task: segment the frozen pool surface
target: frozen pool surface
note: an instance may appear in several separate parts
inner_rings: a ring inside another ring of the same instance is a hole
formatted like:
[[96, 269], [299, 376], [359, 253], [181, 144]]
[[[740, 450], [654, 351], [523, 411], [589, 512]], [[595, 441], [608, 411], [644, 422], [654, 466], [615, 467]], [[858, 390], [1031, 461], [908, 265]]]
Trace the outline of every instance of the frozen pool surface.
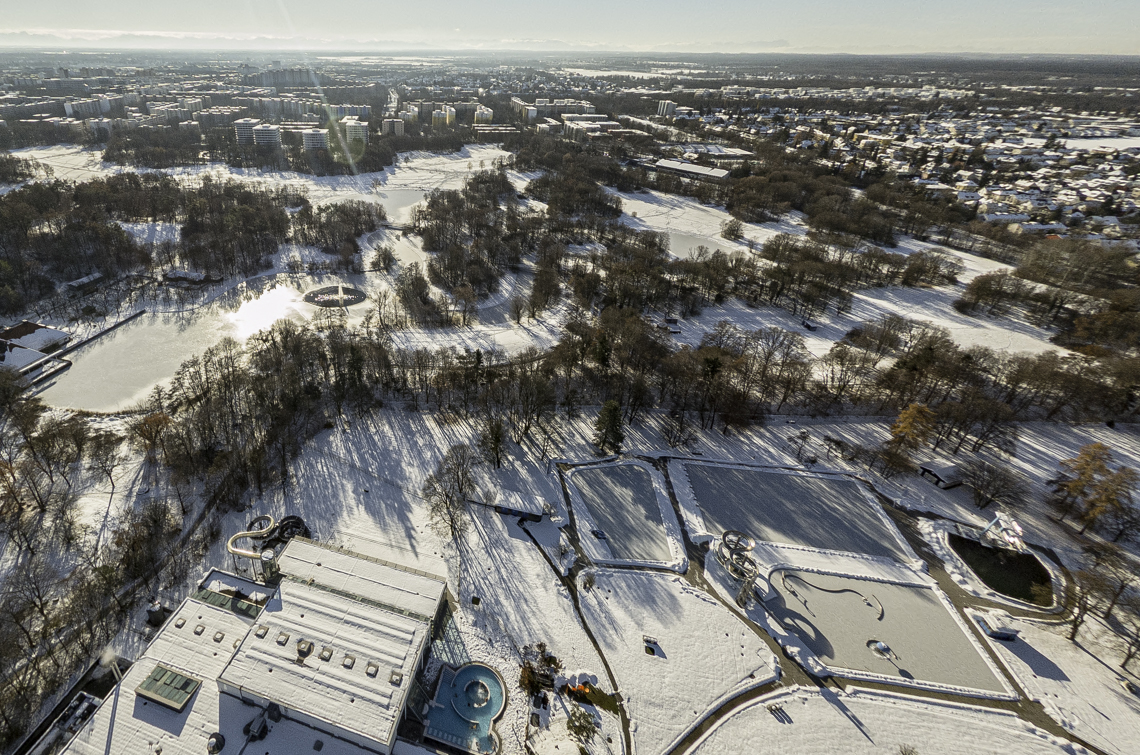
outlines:
[[717, 538], [726, 530], [738, 530], [761, 540], [910, 561], [911, 554], [877, 502], [871, 500], [856, 481], [845, 478], [686, 462], [684, 468], [707, 529]]

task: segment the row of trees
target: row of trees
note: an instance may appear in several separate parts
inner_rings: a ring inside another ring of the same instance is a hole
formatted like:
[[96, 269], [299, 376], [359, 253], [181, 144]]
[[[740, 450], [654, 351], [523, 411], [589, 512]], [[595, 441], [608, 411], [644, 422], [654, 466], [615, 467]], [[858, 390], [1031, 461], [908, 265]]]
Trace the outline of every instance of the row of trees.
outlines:
[[[0, 745], [7, 745], [27, 730], [42, 704], [107, 644], [119, 631], [140, 594], [181, 581], [207, 546], [211, 533], [183, 541], [180, 537], [182, 515], [164, 499], [156, 498], [138, 507], [112, 513], [116, 474], [127, 462], [129, 445], [144, 449], [152, 431], [147, 422], [132, 423], [128, 437], [93, 427], [86, 417], [50, 413], [37, 398], [23, 397], [15, 373], [0, 369], [0, 532], [8, 544], [5, 581], [0, 596]], [[79, 495], [100, 482], [111, 486], [103, 528], [83, 524], [78, 514]]]
[[[205, 175], [196, 185], [188, 185], [166, 175], [125, 173], [75, 184], [61, 181], [30, 184], [0, 196], [0, 273], [0, 312], [16, 312], [53, 291], [57, 283], [99, 271], [109, 278], [146, 269], [151, 265], [184, 266], [215, 275], [252, 274], [265, 267], [282, 242], [293, 240], [339, 256], [346, 266], [358, 250], [356, 238], [379, 227], [385, 218], [381, 205], [354, 201], [313, 208], [302, 193], [288, 187], [267, 188], [234, 181], [218, 182]], [[120, 224], [132, 222], [164, 222], [180, 225], [179, 238], [152, 247], [138, 243]]]

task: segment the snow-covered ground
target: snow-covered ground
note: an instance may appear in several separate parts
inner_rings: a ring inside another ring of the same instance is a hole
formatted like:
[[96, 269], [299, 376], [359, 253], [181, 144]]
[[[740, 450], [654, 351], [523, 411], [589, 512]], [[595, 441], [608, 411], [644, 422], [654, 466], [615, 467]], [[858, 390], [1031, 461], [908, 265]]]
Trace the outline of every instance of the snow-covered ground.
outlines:
[[837, 317], [832, 309], [810, 318], [815, 330], [811, 332], [802, 326], [803, 319], [782, 308], [766, 305], [752, 307], [738, 299], [705, 307], [699, 316], [679, 320], [677, 342], [695, 346], [720, 321], [727, 320], [746, 330], [775, 326], [804, 335], [807, 349], [816, 356], [822, 356], [849, 331], [864, 322], [893, 314], [947, 328], [954, 341], [963, 347], [984, 346], [1000, 351], [1035, 353], [1064, 350], [1049, 341], [1050, 332], [1035, 326], [1016, 316], [993, 317], [964, 315], [951, 306], [964, 290], [965, 282], [955, 286], [929, 288], [891, 287], [864, 289], [856, 292], [850, 310]]
[[897, 755], [905, 745], [921, 755], [960, 755], [964, 753], [1002, 753], [1008, 755], [1054, 755], [1083, 752], [1083, 748], [1062, 741], [1004, 711], [907, 697], [858, 689], [845, 693], [826, 688], [818, 691], [799, 688], [770, 694], [746, 706], [713, 728], [690, 753], [694, 755], [718, 755], [732, 753], [799, 755]]
[[[1128, 755], [1140, 749], [1140, 698], [1124, 689], [1120, 683], [1124, 678], [1114, 666], [1119, 657], [1116, 653], [1106, 653], [1102, 640], [1087, 647], [1067, 640], [1068, 628], [1015, 619], [1005, 622], [1021, 634], [1014, 642], [990, 641], [1002, 660], [1028, 695], [1042, 704], [1048, 714], [1069, 731], [1106, 752]], [[1083, 631], [1086, 643], [1090, 635], [1099, 640], [1105, 633], [1094, 618]]]
[[101, 150], [73, 145], [56, 145], [15, 150], [13, 155], [34, 159], [52, 168], [56, 179], [80, 181], [127, 172], [162, 172], [178, 177], [192, 179], [207, 175], [215, 181], [234, 180], [271, 187], [288, 186], [304, 190], [314, 204], [353, 199], [391, 204], [392, 218], [406, 220], [406, 209], [420, 199], [423, 193], [439, 188], [460, 188], [470, 173], [493, 167], [494, 161], [510, 155], [495, 145], [470, 145], [455, 153], [438, 154], [422, 152], [403, 153], [396, 164], [378, 172], [338, 176], [314, 176], [288, 171], [232, 168], [220, 162], [155, 171], [103, 162]]
[[167, 241], [178, 241], [182, 230], [178, 224], [162, 222], [120, 222], [121, 226], [137, 241], [146, 244], [155, 244]]
[[593, 574], [595, 585], [587, 589], [580, 578], [579, 593], [583, 612], [613, 670], [633, 727], [634, 754], [639, 755], [661, 755], [725, 697], [774, 680], [778, 673], [778, 663], [763, 640], [712, 597], [686, 583], [681, 577], [636, 571], [600, 569]]
[[718, 248], [728, 253], [749, 251], [745, 240], [751, 240], [758, 247], [771, 237], [784, 233], [803, 235], [808, 231], [800, 213], [792, 213], [777, 221], [760, 224], [744, 224], [742, 241], [729, 241], [720, 236], [722, 225], [733, 217], [721, 207], [705, 205], [692, 198], [667, 194], [652, 190], [644, 190], [637, 193], [610, 191], [613, 195], [620, 197], [623, 211], [622, 222], [636, 230], [662, 232], [670, 235], [670, 253], [677, 258], [691, 257], [691, 249], [703, 244], [712, 251]]

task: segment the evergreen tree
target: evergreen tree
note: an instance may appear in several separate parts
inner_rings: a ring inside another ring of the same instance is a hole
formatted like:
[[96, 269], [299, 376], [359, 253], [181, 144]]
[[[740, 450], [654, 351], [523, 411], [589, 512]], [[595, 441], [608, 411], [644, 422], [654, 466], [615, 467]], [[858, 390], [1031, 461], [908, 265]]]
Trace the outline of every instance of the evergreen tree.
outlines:
[[501, 468], [503, 454], [505, 449], [506, 433], [505, 423], [499, 416], [489, 417], [478, 439], [478, 447], [484, 459], [488, 462], [493, 463], [496, 469]]
[[620, 405], [612, 399], [605, 404], [599, 414], [595, 427], [595, 435], [592, 442], [600, 449], [612, 453], [621, 453], [621, 445], [624, 440], [624, 434], [622, 430], [622, 415]]

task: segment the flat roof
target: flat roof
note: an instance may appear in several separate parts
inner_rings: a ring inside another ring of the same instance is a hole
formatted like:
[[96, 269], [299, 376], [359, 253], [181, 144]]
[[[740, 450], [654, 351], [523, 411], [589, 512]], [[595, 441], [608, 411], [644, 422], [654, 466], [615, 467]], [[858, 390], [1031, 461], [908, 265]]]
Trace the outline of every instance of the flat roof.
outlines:
[[286, 577], [235, 653], [218, 676], [220, 689], [261, 698], [380, 742], [391, 742], [402, 713], [403, 705], [430, 635], [430, 619], [383, 610], [339, 589]]
[[282, 573], [302, 582], [312, 581], [341, 593], [358, 597], [382, 608], [431, 621], [435, 616], [446, 589], [446, 579], [414, 568], [316, 543], [297, 536], [287, 546], [279, 558], [279, 566]]
[[727, 178], [730, 174], [730, 171], [723, 169], [704, 166], [680, 161], [665, 159], [660, 159], [655, 163], [655, 167], [719, 179]]
[[[210, 734], [221, 731], [230, 742], [243, 743], [242, 727], [257, 713], [249, 706], [248, 713], [223, 722], [219, 712], [221, 696], [214, 681], [234, 652], [236, 642], [248, 632], [252, 621], [229, 610], [190, 598], [170, 617], [141, 656], [125, 674], [122, 682], [108, 697], [62, 752], [71, 755], [135, 755], [154, 752], [160, 747], [165, 755], [203, 755]], [[180, 709], [165, 702], [161, 704], [136, 691], [156, 673], [164, 669], [186, 678], [205, 680], [182, 701]]]
[[[330, 755], [363, 755], [367, 750], [323, 731], [351, 732], [374, 742], [392, 742], [414, 675], [430, 640], [431, 620], [446, 588], [443, 579], [297, 538], [281, 557], [283, 579], [276, 589], [212, 570], [162, 627], [113, 692], [63, 751], [69, 755], [136, 755], [161, 750], [164, 755], [202, 755], [211, 734], [221, 732], [231, 747], [247, 741], [242, 729], [258, 714], [257, 698], [276, 702], [311, 725], [284, 718], [275, 724], [263, 745], [275, 755], [311, 755], [318, 740]], [[310, 728], [323, 721], [330, 727]]]

